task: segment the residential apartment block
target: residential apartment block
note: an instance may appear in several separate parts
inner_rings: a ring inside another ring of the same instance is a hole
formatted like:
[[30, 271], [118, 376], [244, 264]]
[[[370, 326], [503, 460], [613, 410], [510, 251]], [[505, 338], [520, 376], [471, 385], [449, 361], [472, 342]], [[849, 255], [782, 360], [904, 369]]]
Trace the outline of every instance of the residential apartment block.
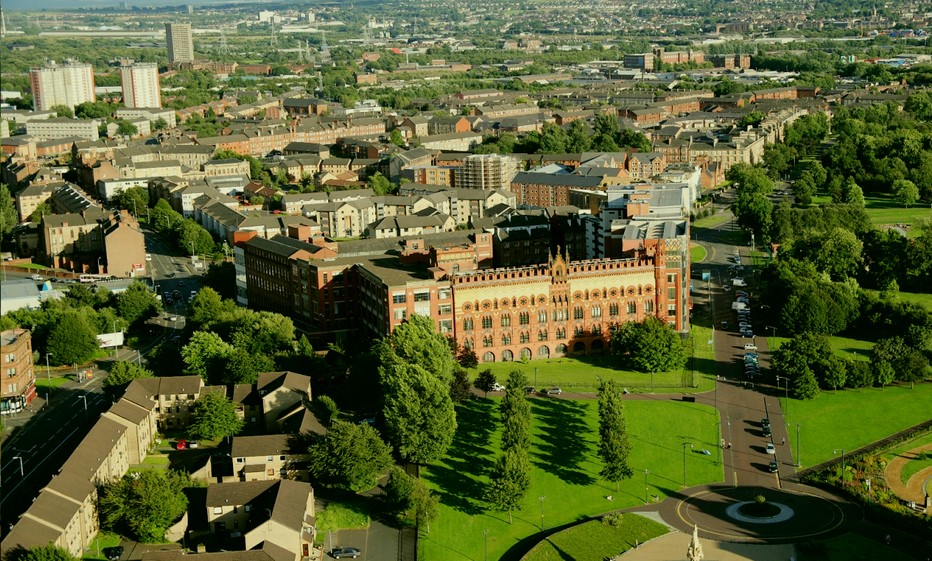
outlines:
[[194, 61], [194, 53], [193, 38], [191, 24], [187, 23], [167, 23], [165, 26], [168, 51], [169, 64], [174, 65], [184, 63], [190, 63]]
[[33, 351], [31, 343], [31, 332], [26, 329], [12, 329], [0, 332], [0, 356], [2, 356], [2, 385], [0, 385], [0, 414], [6, 414], [21, 411], [36, 397], [35, 376], [33, 366]]
[[161, 94], [157, 63], [153, 63], [136, 62], [120, 67], [123, 102], [126, 108], [161, 108]]
[[96, 101], [93, 70], [91, 64], [70, 61], [63, 64], [57, 64], [53, 62], [45, 66], [31, 69], [29, 74], [33, 98], [33, 108], [37, 111], [47, 111], [58, 105], [63, 105], [72, 109], [82, 103]]
[[26, 133], [36, 139], [47, 140], [51, 139], [72, 138], [94, 141], [98, 139], [101, 121], [94, 119], [72, 119], [61, 117], [42, 120], [29, 121], [26, 125]]

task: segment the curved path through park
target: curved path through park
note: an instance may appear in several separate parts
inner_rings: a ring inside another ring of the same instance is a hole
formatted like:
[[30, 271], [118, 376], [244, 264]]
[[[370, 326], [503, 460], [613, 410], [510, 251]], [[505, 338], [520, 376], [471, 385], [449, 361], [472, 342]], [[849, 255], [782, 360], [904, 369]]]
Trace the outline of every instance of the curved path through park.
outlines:
[[923, 469], [911, 476], [909, 480], [904, 484], [902, 480], [902, 471], [909, 461], [916, 460], [925, 452], [932, 451], [932, 443], [910, 450], [895, 458], [888, 464], [884, 474], [888, 486], [894, 494], [905, 501], [912, 501], [920, 505], [924, 504], [925, 496], [923, 486], [932, 476], [932, 466]]

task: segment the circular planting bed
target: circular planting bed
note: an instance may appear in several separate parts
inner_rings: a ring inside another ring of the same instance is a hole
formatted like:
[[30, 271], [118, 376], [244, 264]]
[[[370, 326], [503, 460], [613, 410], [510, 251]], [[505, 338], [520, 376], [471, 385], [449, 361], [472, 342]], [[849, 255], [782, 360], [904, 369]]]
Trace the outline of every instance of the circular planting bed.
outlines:
[[781, 513], [782, 511], [781, 507], [775, 504], [766, 502], [762, 503], [755, 502], [741, 503], [737, 510], [742, 516], [754, 518], [771, 518]]

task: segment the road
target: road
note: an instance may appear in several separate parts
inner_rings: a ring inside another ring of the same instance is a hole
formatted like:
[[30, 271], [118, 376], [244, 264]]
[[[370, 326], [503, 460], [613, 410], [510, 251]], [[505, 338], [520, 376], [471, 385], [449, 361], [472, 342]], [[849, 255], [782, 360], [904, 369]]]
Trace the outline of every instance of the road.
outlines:
[[111, 404], [101, 391], [101, 376], [96, 375], [82, 383], [71, 382], [57, 389], [51, 396], [51, 403], [47, 405], [45, 396], [41, 396], [32, 403], [33, 414], [27, 411], [5, 420], [14, 427], [9, 437], [5, 439], [0, 447], [0, 483], [4, 489], [0, 500], [0, 518], [3, 536], [27, 508], [82, 440], [99, 416]]

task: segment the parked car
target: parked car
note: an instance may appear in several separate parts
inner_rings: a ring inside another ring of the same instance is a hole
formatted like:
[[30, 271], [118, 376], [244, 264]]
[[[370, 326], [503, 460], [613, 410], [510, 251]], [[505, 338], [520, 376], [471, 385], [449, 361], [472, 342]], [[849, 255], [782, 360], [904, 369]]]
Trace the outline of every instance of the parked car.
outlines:
[[743, 278], [737, 277], [733, 279], [732, 280], [732, 284], [737, 287], [742, 287], [747, 286], [747, 284]]
[[188, 448], [191, 449], [195, 449], [199, 448], [199, 442], [197, 441], [189, 441], [188, 444]]
[[738, 326], [740, 330], [751, 330], [753, 327], [752, 323], [746, 322], [739, 322]]
[[37, 281], [43, 281], [44, 279], [44, 277], [38, 274], [35, 274], [31, 275], [32, 280]]
[[112, 547], [108, 547], [103, 549], [103, 553], [108, 561], [118, 561], [122, 556], [124, 552], [124, 546], [114, 546]]
[[749, 294], [746, 292], [742, 290], [738, 290], [735, 292], [736, 296], [745, 297], [749, 297]]
[[769, 472], [773, 473], [777, 473], [778, 471], [778, 465], [777, 461], [773, 460], [770, 460], [768, 468]]
[[361, 550], [357, 548], [353, 547], [337, 547], [339, 548], [334, 548], [329, 551], [328, 554], [335, 559], [346, 558], [357, 558], [361, 554]]
[[562, 389], [558, 387], [552, 387], [545, 392], [549, 396], [558, 396], [562, 394]]
[[504, 386], [503, 386], [497, 382], [492, 385], [491, 391], [496, 392], [500, 392], [505, 390]]
[[526, 394], [528, 394], [528, 395], [533, 393], [535, 389], [533, 386], [526, 386], [524, 389]]
[[756, 345], [752, 344], [745, 344], [744, 348], [745, 348], [746, 351], [757, 351], [758, 349]]
[[767, 417], [761, 419], [761, 426], [764, 427], [770, 427], [771, 424], [769, 418], [765, 418]]
[[751, 331], [743, 331], [739, 334], [744, 338], [749, 338], [753, 339], [755, 336], [753, 332]]
[[771, 427], [765, 427], [762, 431], [762, 433], [764, 437], [768, 437], [772, 436], [772, 432], [770, 428]]
[[775, 448], [774, 444], [770, 443], [767, 443], [766, 448], [766, 453], [768, 454], [775, 455]]

